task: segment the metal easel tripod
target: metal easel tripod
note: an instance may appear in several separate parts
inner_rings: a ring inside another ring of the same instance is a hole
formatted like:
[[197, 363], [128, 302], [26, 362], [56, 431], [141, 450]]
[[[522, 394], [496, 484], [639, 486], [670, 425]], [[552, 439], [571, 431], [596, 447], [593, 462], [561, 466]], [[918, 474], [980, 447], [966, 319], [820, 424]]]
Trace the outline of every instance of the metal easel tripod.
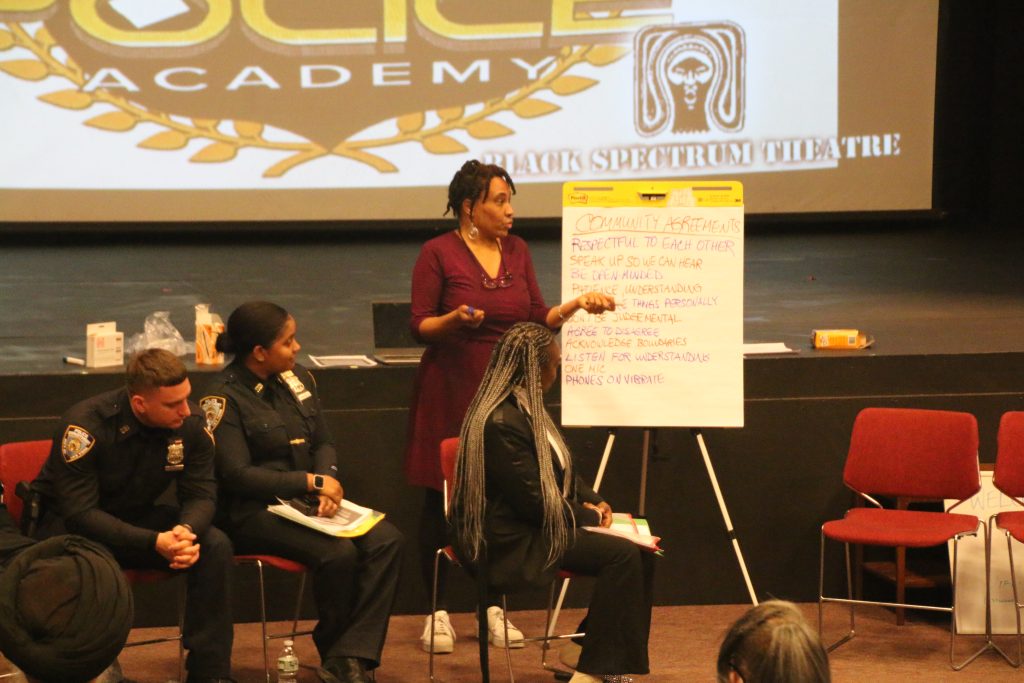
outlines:
[[[700, 428], [691, 428], [690, 432], [694, 437], [699, 448], [730, 540], [737, 558], [752, 604], [756, 607], [759, 603], [754, 589], [714, 470], [709, 453]], [[638, 511], [641, 516], [645, 515], [647, 474], [652, 439], [651, 428], [644, 428], [641, 468], [641, 476]], [[599, 490], [609, 460], [616, 436], [616, 428], [609, 428], [606, 444], [593, 486], [595, 492]], [[549, 625], [547, 636], [551, 637], [554, 633], [558, 617], [565, 598], [570, 580], [566, 577], [563, 581]]]

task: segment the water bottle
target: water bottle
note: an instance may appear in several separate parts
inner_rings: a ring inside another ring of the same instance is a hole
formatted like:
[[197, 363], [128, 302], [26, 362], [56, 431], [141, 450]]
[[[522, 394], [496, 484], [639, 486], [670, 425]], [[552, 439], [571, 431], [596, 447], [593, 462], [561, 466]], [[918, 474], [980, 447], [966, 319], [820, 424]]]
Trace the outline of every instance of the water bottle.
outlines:
[[293, 648], [293, 640], [284, 640], [284, 647], [278, 657], [277, 662], [277, 681], [280, 683], [297, 681], [299, 666], [299, 662]]

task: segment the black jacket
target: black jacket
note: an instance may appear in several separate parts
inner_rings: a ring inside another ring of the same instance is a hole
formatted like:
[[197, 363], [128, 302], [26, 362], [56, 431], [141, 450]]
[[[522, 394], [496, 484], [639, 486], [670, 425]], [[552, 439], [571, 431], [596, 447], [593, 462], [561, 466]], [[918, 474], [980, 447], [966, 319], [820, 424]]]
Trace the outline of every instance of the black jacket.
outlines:
[[[542, 530], [543, 512], [538, 463], [531, 422], [511, 396], [491, 413], [485, 426], [484, 437], [486, 484], [486, 508], [484, 530], [487, 545], [488, 583], [498, 591], [512, 591], [527, 586], [546, 586], [555, 576], [558, 565], [546, 566], [549, 545]], [[594, 526], [600, 523], [600, 514], [583, 506], [584, 501], [596, 505], [604, 500], [577, 475], [566, 500], [565, 513], [570, 526]], [[551, 453], [555, 476], [561, 487], [563, 472], [556, 455]], [[470, 555], [457, 539], [453, 539], [457, 554], [462, 558]]]
[[296, 364], [294, 371], [295, 381], [290, 385], [278, 374], [263, 381], [247, 369], [242, 362], [236, 361], [223, 370], [209, 385], [200, 405], [217, 440], [216, 456], [217, 472], [221, 487], [218, 509], [218, 522], [229, 529], [257, 511], [264, 510], [278, 498], [287, 499], [306, 494], [306, 473], [324, 474], [337, 478], [337, 457], [334, 443], [325, 423], [314, 380], [308, 370]]
[[32, 488], [42, 494], [45, 514], [60, 514], [68, 532], [81, 535], [114, 548], [153, 549], [158, 532], [133, 525], [132, 519], [152, 508], [158, 498], [175, 482], [180, 510], [179, 524], [189, 524], [198, 535], [209, 527], [215, 510], [216, 492], [213, 439], [199, 414], [190, 415], [178, 429], [146, 428], [133, 414], [126, 388], [104, 393], [76, 404], [63, 417], [49, 456]]

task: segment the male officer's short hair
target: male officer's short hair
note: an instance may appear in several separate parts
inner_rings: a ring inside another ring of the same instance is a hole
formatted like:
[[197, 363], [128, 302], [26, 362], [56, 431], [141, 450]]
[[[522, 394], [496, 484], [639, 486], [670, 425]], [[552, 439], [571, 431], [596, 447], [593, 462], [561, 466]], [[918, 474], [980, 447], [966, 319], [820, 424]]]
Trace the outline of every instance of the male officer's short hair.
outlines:
[[134, 395], [153, 389], [181, 384], [187, 377], [187, 371], [181, 359], [172, 353], [163, 349], [147, 349], [132, 356], [128, 362], [126, 382], [129, 393]]

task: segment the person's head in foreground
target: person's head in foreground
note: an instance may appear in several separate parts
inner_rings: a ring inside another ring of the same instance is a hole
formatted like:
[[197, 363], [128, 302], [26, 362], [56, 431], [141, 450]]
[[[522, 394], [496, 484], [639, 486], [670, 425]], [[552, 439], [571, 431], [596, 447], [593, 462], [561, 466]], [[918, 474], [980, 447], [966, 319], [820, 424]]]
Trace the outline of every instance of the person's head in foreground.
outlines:
[[717, 680], [721, 683], [829, 683], [831, 679], [827, 655], [815, 630], [811, 628], [795, 605], [787, 601], [771, 600], [752, 608], [731, 626], [720, 647], [717, 664]]
[[78, 536], [66, 535], [51, 538], [28, 547], [11, 559], [0, 574], [0, 651], [33, 681], [49, 683], [84, 683], [97, 677], [114, 661], [126, 642], [133, 620], [133, 600], [131, 591], [119, 565], [107, 551], [97, 544]]

